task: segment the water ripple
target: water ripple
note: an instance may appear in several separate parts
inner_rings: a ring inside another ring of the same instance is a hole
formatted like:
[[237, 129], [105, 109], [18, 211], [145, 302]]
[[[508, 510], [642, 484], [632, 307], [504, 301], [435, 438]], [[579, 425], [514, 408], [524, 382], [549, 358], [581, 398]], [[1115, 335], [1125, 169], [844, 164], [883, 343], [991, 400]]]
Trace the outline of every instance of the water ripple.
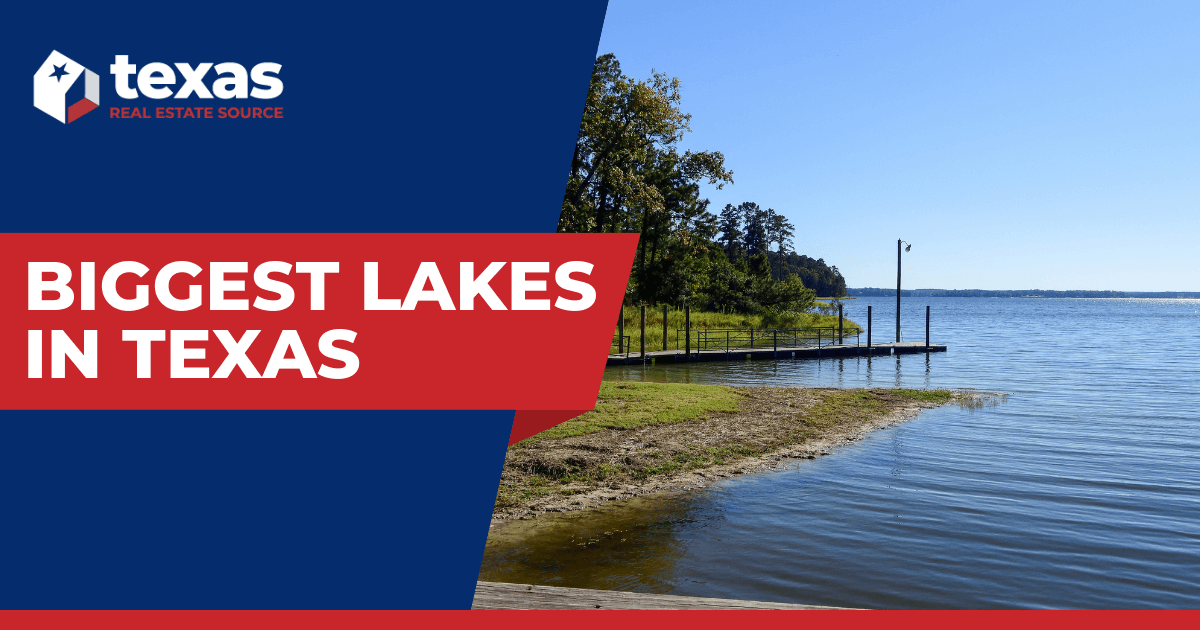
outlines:
[[[964, 388], [1011, 393], [1000, 406], [974, 410], [948, 407], [925, 413], [915, 421], [877, 433], [826, 458], [798, 463], [784, 470], [728, 480], [690, 497], [676, 512], [669, 534], [670, 561], [624, 566], [623, 586], [689, 595], [879, 608], [1062, 608], [1200, 608], [1200, 365], [1191, 350], [1200, 346], [1200, 300], [926, 298], [905, 301], [904, 324], [924, 336], [924, 305], [932, 304], [934, 343], [948, 343], [949, 353], [886, 357], [609, 368], [606, 379], [778, 386]], [[876, 324], [894, 321], [894, 301], [884, 298], [849, 301], [846, 315], [864, 324], [866, 305], [873, 305]], [[596, 585], [584, 563], [573, 571], [552, 573], [556, 582], [574, 586]], [[895, 330], [885, 326], [875, 337], [890, 340]]]

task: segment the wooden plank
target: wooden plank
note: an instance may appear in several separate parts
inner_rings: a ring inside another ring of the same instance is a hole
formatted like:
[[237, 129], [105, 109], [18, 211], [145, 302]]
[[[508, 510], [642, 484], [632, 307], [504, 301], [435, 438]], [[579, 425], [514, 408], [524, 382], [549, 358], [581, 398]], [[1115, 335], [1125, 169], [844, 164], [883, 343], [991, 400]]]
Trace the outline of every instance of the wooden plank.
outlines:
[[546, 586], [486, 582], [478, 581], [472, 609], [481, 610], [613, 609], [630, 610], [653, 610], [657, 609], [688, 610], [788, 609], [797, 610], [823, 610], [838, 609], [832, 607], [682, 596], [675, 595], [596, 590]]

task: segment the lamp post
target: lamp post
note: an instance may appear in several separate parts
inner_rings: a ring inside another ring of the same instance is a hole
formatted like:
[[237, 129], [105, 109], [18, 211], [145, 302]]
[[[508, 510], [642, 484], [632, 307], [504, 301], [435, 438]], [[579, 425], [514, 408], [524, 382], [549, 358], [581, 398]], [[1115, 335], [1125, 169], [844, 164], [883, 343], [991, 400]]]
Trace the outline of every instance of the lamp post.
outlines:
[[902, 251], [911, 251], [912, 245], [898, 238], [897, 245], [897, 291], [896, 300], [897, 304], [896, 313], [896, 344], [901, 341], [900, 313], [901, 303], [901, 256], [902, 252], [901, 247], [902, 244], [907, 245]]

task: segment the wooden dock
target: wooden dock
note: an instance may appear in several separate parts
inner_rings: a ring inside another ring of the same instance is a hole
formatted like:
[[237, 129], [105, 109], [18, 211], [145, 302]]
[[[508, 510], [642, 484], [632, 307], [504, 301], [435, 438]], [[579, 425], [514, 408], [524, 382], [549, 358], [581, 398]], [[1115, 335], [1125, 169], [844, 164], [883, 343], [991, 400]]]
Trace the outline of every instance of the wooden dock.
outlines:
[[693, 351], [685, 356], [684, 350], [647, 351], [644, 358], [639, 351], [609, 355], [606, 365], [611, 366], [666, 362], [768, 360], [827, 358], [832, 357], [883, 356], [932, 352], [947, 352], [947, 346], [938, 344], [927, 345], [923, 342], [901, 342], [897, 343], [877, 343], [870, 346], [855, 344], [839, 344], [820, 346], [765, 348], [739, 348]]
[[557, 609], [594, 610], [598, 609], [619, 610], [652, 610], [659, 609], [682, 610], [734, 610], [757, 609], [824, 610], [838, 610], [831, 607], [669, 595], [501, 583], [479, 581], [476, 588], [472, 610], [544, 610]]

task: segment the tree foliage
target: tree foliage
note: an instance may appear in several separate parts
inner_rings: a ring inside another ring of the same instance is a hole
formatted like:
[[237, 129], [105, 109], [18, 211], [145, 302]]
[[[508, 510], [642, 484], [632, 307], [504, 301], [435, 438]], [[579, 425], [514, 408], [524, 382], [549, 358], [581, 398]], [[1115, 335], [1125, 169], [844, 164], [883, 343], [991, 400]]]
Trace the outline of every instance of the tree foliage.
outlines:
[[846, 281], [836, 266], [830, 266], [822, 259], [815, 259], [789, 251], [777, 256], [775, 263], [782, 275], [797, 275], [805, 285], [815, 291], [820, 297], [842, 297], [847, 296], [847, 290]]
[[709, 201], [700, 197], [702, 183], [721, 188], [734, 180], [719, 151], [679, 151], [679, 142], [690, 129], [691, 116], [681, 110], [680, 80], [655, 71], [647, 80], [636, 80], [624, 74], [615, 56], [606, 53], [596, 60], [569, 174], [558, 229], [562, 232], [636, 232], [642, 234], [626, 298], [633, 303], [688, 303], [705, 308], [743, 312], [770, 310], [807, 310], [814, 295], [802, 272], [807, 267], [790, 259], [795, 228], [782, 215], [751, 202], [727, 206], [716, 215], [709, 211]]

